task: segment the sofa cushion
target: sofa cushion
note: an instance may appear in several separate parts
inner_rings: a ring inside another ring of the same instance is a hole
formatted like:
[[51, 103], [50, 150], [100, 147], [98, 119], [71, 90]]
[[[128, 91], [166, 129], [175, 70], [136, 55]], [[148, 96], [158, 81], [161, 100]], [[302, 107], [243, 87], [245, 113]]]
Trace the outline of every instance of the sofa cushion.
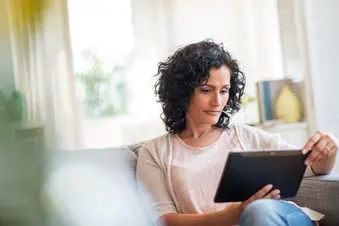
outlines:
[[306, 206], [319, 212], [325, 214], [325, 218], [320, 221], [320, 226], [331, 226], [338, 225], [339, 219], [339, 175], [333, 175], [321, 176], [317, 176], [304, 178], [301, 185], [295, 201], [302, 206]]
[[151, 225], [143, 204], [141, 202], [139, 196], [139, 192], [135, 177], [135, 170], [137, 158], [135, 154], [126, 146], [110, 149], [87, 150], [75, 151], [71, 152], [67, 151], [54, 152], [49, 155], [48, 162], [48, 178], [46, 186], [44, 190], [45, 204], [49, 214], [50, 225], [138, 225], [142, 226]]
[[127, 148], [131, 151], [138, 157], [139, 153], [140, 150], [142, 146], [146, 141], [142, 141], [142, 142], [135, 143], [133, 144], [127, 145]]

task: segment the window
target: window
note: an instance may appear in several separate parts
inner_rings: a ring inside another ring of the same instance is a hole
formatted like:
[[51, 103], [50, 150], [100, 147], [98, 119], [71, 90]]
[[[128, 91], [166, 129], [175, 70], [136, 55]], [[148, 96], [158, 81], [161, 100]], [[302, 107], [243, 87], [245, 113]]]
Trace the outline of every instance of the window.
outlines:
[[106, 0], [69, 0], [69, 16], [71, 40], [73, 53], [75, 73], [77, 77], [79, 97], [82, 101], [83, 112], [87, 118], [95, 118], [109, 116], [116, 116], [123, 115], [126, 111], [127, 94], [125, 76], [125, 64], [127, 59], [133, 48], [133, 30], [131, 18], [131, 8], [130, 1]]
[[[255, 7], [254, 2], [239, 3], [214, 0], [208, 4], [203, 2], [188, 1], [140, 1], [100, 0], [69, 0], [69, 14], [71, 39], [74, 56], [75, 71], [78, 79], [78, 86], [79, 96], [83, 103], [84, 120], [85, 146], [96, 147], [120, 145], [149, 139], [166, 132], [163, 123], [160, 118], [161, 106], [157, 103], [152, 89], [157, 63], [167, 57], [168, 53], [187, 43], [212, 37], [216, 42], [223, 42], [226, 48], [243, 63], [245, 72], [248, 76], [248, 84], [246, 92], [252, 95], [255, 93], [255, 82], [261, 79], [280, 78], [284, 76], [283, 71], [279, 35], [279, 27], [277, 10], [275, 1], [265, 0], [261, 7]], [[233, 120], [243, 122], [247, 120], [255, 123], [258, 118], [255, 102], [248, 108], [249, 116], [239, 113]], [[202, 18], [200, 14], [207, 10], [215, 12], [207, 18]], [[187, 17], [188, 10], [191, 16]]]

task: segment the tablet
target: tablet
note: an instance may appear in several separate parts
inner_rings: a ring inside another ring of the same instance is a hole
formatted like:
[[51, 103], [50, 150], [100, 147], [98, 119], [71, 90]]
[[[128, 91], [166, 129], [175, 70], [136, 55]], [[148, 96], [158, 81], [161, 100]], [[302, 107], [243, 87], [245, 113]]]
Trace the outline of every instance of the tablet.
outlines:
[[279, 189], [281, 192], [281, 199], [287, 199], [294, 198], [296, 195], [306, 169], [304, 162], [310, 151], [307, 155], [303, 155], [300, 150], [265, 150], [261, 151], [231, 152], [228, 157], [213, 201], [216, 203], [245, 201], [266, 185], [270, 184], [274, 185], [272, 189]]

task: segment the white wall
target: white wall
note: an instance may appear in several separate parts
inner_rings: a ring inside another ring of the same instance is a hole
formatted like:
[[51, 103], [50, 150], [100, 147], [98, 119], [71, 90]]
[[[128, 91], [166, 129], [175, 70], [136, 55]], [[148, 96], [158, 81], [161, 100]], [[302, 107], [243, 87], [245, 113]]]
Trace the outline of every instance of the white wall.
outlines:
[[304, 1], [305, 7], [305, 14], [307, 30], [309, 59], [310, 73], [312, 84], [313, 97], [315, 106], [315, 115], [317, 123], [317, 127], [320, 129], [330, 130], [339, 136], [339, 94], [338, 90], [339, 78], [339, 12], [339, 1], [335, 0], [324, 0], [320, 1], [316, 0], [309, 0]]
[[253, 82], [262, 79], [266, 79], [283, 78], [282, 62], [279, 35], [278, 17], [276, 1], [268, 0], [209, 0], [208, 3], [204, 0], [175, 0], [173, 4], [172, 38], [171, 39], [173, 48], [195, 41], [199, 41], [206, 38], [212, 38], [218, 42], [223, 42], [226, 49], [230, 51], [242, 64], [249, 81], [248, 86], [248, 90], [254, 92], [254, 86]]
[[[242, 68], [246, 75], [247, 83], [246, 88], [246, 92], [252, 95], [256, 95], [255, 81], [266, 79], [280, 79], [284, 77], [281, 51], [278, 12], [276, 0], [210, 0], [208, 2], [204, 0], [176, 0], [172, 2], [171, 39], [171, 49], [174, 50], [178, 47], [195, 41], [199, 41], [208, 38], [212, 38], [217, 42], [222, 42], [227, 50], [229, 50], [233, 56], [239, 60]], [[249, 112], [247, 122], [257, 123], [259, 120], [257, 105], [250, 105], [248, 111]], [[244, 122], [242, 115], [238, 113], [232, 120]]]
[[[339, 80], [339, 1], [335, 0], [305, 0], [304, 4], [306, 24], [306, 34], [308, 43], [309, 71], [309, 77], [312, 84], [310, 91], [313, 99], [314, 113], [313, 123], [315, 124], [313, 130], [320, 130], [332, 133], [338, 137], [339, 137], [339, 91], [338, 90]], [[338, 157], [337, 168], [337, 172], [339, 172], [339, 159]]]

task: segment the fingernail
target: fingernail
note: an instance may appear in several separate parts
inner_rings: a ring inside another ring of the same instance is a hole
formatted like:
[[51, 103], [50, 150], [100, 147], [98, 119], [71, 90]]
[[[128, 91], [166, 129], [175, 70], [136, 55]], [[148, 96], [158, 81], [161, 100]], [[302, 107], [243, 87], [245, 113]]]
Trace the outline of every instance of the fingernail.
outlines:
[[307, 159], [305, 162], [306, 165], [309, 165], [309, 161]]

